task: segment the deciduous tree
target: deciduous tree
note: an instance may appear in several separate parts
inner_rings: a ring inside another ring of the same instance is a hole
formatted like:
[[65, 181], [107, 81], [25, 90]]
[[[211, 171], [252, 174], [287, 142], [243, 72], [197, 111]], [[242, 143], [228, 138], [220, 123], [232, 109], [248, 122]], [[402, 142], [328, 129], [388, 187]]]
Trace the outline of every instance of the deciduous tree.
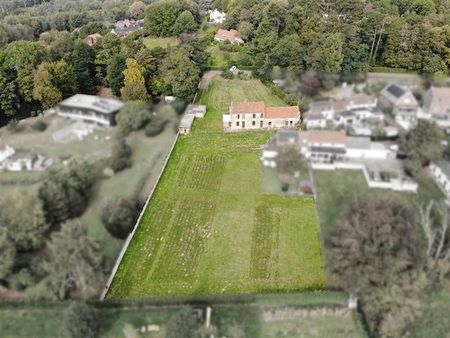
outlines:
[[46, 221], [41, 201], [34, 195], [26, 191], [15, 191], [0, 200], [0, 226], [8, 229], [9, 233], [9, 237], [14, 243], [17, 249], [21, 251], [28, 251], [40, 248], [44, 244], [49, 226]]
[[94, 296], [99, 291], [99, 287], [103, 278], [102, 267], [102, 259], [99, 252], [98, 244], [88, 236], [86, 227], [78, 221], [70, 221], [63, 224], [60, 231], [53, 233], [47, 247], [47, 258], [44, 267], [47, 274], [47, 280], [54, 294], [61, 300], [66, 299], [72, 292], [76, 291], [86, 298]]
[[124, 85], [121, 89], [121, 94], [123, 99], [127, 101], [139, 100], [144, 101], [148, 100], [149, 98], [145, 84], [144, 69], [135, 59], [129, 58], [126, 61], [126, 68], [123, 73], [124, 75]]

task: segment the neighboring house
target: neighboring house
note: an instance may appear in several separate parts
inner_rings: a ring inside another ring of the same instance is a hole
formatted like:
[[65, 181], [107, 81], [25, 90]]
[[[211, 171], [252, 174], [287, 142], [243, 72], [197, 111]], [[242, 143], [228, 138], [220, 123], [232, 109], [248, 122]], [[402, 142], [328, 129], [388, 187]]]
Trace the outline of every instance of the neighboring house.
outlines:
[[311, 113], [310, 111], [304, 119], [304, 123], [307, 129], [324, 129], [327, 125], [328, 121], [332, 121], [328, 119], [321, 113]]
[[386, 112], [391, 112], [397, 122], [404, 128], [408, 130], [416, 124], [419, 112], [419, 104], [411, 91], [408, 90], [395, 83], [391, 83], [382, 90], [379, 96], [379, 107]]
[[300, 155], [308, 160], [312, 169], [317, 170], [335, 170], [339, 169], [354, 170], [361, 170], [369, 187], [374, 188], [382, 188], [400, 191], [417, 192], [417, 184], [405, 175], [403, 162], [396, 158], [396, 152], [381, 142], [371, 142], [370, 138], [364, 137], [347, 137], [344, 131], [321, 131], [317, 130], [303, 131], [292, 131], [280, 130], [269, 142], [264, 148], [261, 159], [264, 165], [270, 167], [276, 167], [276, 158], [279, 148], [289, 145], [297, 148]]
[[225, 21], [226, 17], [226, 13], [218, 11], [217, 9], [213, 9], [215, 10], [210, 10], [208, 11], [209, 15], [209, 21], [215, 24], [221, 24]]
[[450, 87], [436, 87], [432, 86], [426, 93], [424, 97], [424, 103], [423, 108], [426, 113], [433, 115], [443, 115], [450, 114]]
[[87, 36], [84, 41], [85, 41], [86, 44], [92, 47], [93, 46], [102, 38], [102, 35], [98, 33], [94, 33]]
[[235, 30], [229, 30], [219, 29], [214, 38], [214, 40], [221, 42], [228, 41], [233, 44], [236, 43], [241, 44], [244, 42], [240, 36], [239, 32]]
[[111, 32], [121, 38], [123, 38], [136, 31], [144, 28], [144, 20], [138, 20], [138, 21], [126, 19], [125, 20], [121, 20], [115, 23], [115, 28], [112, 29]]
[[334, 104], [332, 100], [325, 100], [323, 101], [319, 101], [313, 102], [310, 104], [309, 111], [308, 115], [309, 114], [315, 115], [320, 114], [326, 119], [333, 119], [335, 114]]
[[21, 171], [44, 170], [52, 164], [51, 160], [33, 152], [22, 150], [16, 150], [10, 146], [6, 145], [4, 150], [0, 150], [0, 171], [12, 171], [16, 172]]
[[370, 136], [375, 129], [379, 129], [384, 120], [384, 114], [376, 108], [377, 104], [377, 99], [371, 96], [363, 94], [357, 94], [346, 98], [337, 100], [331, 100], [319, 101], [311, 103], [309, 111], [304, 120], [307, 129], [322, 129], [328, 126], [335, 127], [352, 127], [357, 135], [365, 135]]
[[186, 109], [182, 118], [180, 122], [179, 129], [179, 133], [184, 135], [189, 134], [193, 124], [195, 118], [202, 118], [205, 116], [206, 112], [206, 106], [202, 105], [198, 105], [190, 104], [186, 107]]
[[435, 163], [431, 163], [429, 166], [429, 171], [435, 181], [441, 189], [444, 192], [448, 199], [450, 199], [450, 163], [447, 161], [442, 161]]
[[265, 103], [261, 101], [257, 102], [235, 102], [231, 104], [229, 112], [223, 115], [223, 126], [225, 130], [235, 131], [240, 130], [246, 130], [272, 128], [295, 127], [300, 121], [300, 112], [298, 106], [272, 107], [266, 107]]
[[56, 113], [61, 116], [70, 118], [71, 119], [85, 122], [95, 124], [99, 126], [107, 127], [114, 126], [116, 122], [115, 117], [117, 113], [122, 107], [123, 103], [120, 101], [113, 99], [90, 95], [81, 94], [77, 94], [60, 102], [55, 108]]

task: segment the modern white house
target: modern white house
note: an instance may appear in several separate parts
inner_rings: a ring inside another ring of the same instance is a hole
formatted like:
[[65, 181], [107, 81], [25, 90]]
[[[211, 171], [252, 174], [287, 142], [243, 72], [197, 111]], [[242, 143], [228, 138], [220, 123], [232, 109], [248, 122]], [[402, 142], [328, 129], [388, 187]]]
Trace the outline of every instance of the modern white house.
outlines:
[[202, 118], [205, 116], [206, 112], [206, 106], [204, 105], [199, 105], [189, 104], [186, 108], [186, 109], [180, 122], [180, 124], [178, 129], [180, 134], [184, 135], [189, 134], [192, 127], [193, 123], [196, 118]]
[[13, 148], [8, 145], [6, 145], [4, 149], [0, 151], [0, 171], [12, 171], [17, 172], [22, 171], [43, 170], [49, 167], [53, 162], [45, 157], [39, 154], [29, 151], [21, 150], [17, 150]]
[[344, 131], [324, 131], [320, 130], [302, 131], [280, 130], [263, 149], [261, 160], [264, 166], [275, 168], [279, 149], [287, 146], [294, 147], [298, 150], [299, 156], [303, 156], [310, 164], [312, 170], [336, 170], [340, 169], [351, 170], [361, 170], [369, 187], [387, 189], [398, 191], [417, 192], [418, 184], [405, 175], [403, 162], [396, 158], [396, 152], [381, 142], [371, 142], [370, 138], [362, 137], [347, 137]]
[[348, 97], [336, 100], [330, 99], [311, 103], [310, 108], [304, 119], [304, 122], [307, 129], [322, 129], [328, 126], [339, 127], [346, 127], [350, 125], [362, 129], [369, 129], [369, 134], [370, 136], [372, 127], [366, 126], [354, 126], [360, 124], [367, 121], [371, 124], [384, 122], [384, 114], [377, 109], [377, 99], [371, 96], [364, 94], [357, 94]]
[[277, 128], [292, 128], [298, 125], [300, 121], [300, 111], [298, 106], [270, 107], [267, 107], [264, 102], [260, 101], [256, 102], [233, 102], [230, 107], [229, 112], [223, 114], [223, 128], [228, 131], [251, 130]]
[[449, 200], [450, 198], [450, 163], [447, 161], [440, 161], [436, 163], [431, 163], [428, 168], [430, 173], [434, 180], [444, 193]]
[[122, 108], [123, 104], [121, 101], [113, 99], [90, 95], [81, 94], [77, 94], [64, 100], [55, 106], [55, 110], [58, 115], [69, 118], [73, 120], [94, 124], [99, 126], [106, 127], [114, 126], [116, 124], [115, 117], [118, 111]]
[[217, 24], [221, 24], [225, 21], [226, 17], [226, 13], [224, 12], [220, 12], [219, 10], [215, 9], [214, 10], [210, 10], [208, 11], [209, 17], [209, 21], [212, 23]]

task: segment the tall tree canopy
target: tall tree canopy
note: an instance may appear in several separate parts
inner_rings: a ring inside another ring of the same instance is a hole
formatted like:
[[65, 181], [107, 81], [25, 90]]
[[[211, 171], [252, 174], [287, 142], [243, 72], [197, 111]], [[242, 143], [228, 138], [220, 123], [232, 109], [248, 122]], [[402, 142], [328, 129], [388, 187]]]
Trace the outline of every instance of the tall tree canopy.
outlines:
[[359, 198], [354, 200], [351, 205], [342, 216], [332, 237], [328, 260], [332, 275], [332, 280], [337, 286], [359, 298], [374, 333], [381, 336], [396, 337], [403, 332], [406, 326], [412, 322], [417, 314], [420, 306], [420, 295], [426, 284], [426, 279], [422, 270], [423, 264], [423, 251], [416, 237], [414, 214], [403, 205], [391, 200], [368, 200]]

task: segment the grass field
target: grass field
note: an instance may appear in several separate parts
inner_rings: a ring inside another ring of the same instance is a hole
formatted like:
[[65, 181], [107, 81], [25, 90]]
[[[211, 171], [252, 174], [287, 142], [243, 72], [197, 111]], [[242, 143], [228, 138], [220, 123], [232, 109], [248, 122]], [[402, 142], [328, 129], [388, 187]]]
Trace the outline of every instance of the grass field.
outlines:
[[316, 289], [325, 288], [325, 277], [313, 199], [293, 198], [261, 194], [261, 182], [260, 147], [270, 138], [271, 132], [223, 133], [221, 125], [221, 116], [232, 100], [263, 100], [269, 105], [284, 104], [258, 81], [214, 80], [207, 91], [200, 95], [199, 101], [208, 106], [207, 117], [197, 121], [190, 135], [179, 139], [161, 180], [137, 231], [124, 257], [108, 293], [108, 297], [129, 297], [149, 295], [200, 294], [238, 292], [252, 292]]
[[[70, 337], [65, 330], [64, 325], [64, 311], [67, 307], [69, 303], [62, 303], [52, 305], [42, 306], [24, 305], [20, 307], [15, 306], [10, 308], [3, 306], [0, 309], [0, 332], [2, 338], [24, 338], [28, 337], [43, 338], [59, 338]], [[154, 338], [161, 338], [165, 337], [165, 329], [164, 325], [170, 317], [176, 313], [179, 309], [175, 308], [161, 308], [144, 309], [137, 307], [130, 306], [126, 308], [102, 308], [100, 314], [99, 323], [101, 328], [99, 337], [112, 338], [125, 337], [123, 330], [127, 324], [138, 330], [141, 326], [154, 324], [162, 326], [158, 333], [148, 333], [140, 334], [139, 337]]]
[[209, 67], [214, 68], [227, 69], [233, 65], [239, 66], [240, 57], [239, 52], [228, 52], [220, 50], [218, 44], [215, 44], [208, 47], [207, 50], [210, 54], [209, 63]]
[[165, 48], [178, 45], [178, 39], [175, 35], [174, 37], [164, 37], [166, 38], [160, 37], [147, 37], [143, 39], [143, 42], [146, 47], [151, 49], [159, 47], [161, 48]]
[[448, 338], [450, 331], [450, 323], [449, 319], [450, 309], [450, 293], [443, 291], [434, 295], [425, 301], [422, 310], [422, 315], [415, 322], [411, 331], [411, 338], [426, 338], [430, 337], [437, 338]]
[[[223, 304], [212, 303], [211, 324], [216, 328], [216, 337], [282, 338], [324, 337], [331, 338], [361, 338], [365, 337], [357, 316], [353, 312], [346, 310], [346, 294], [331, 292], [306, 292], [294, 294], [260, 294], [252, 296], [247, 300], [242, 297], [240, 301]], [[68, 337], [64, 327], [64, 313], [69, 304], [68, 302], [42, 304], [0, 304], [0, 330], [2, 338], [51, 338], [55, 337], [62, 338]], [[143, 326], [155, 324], [160, 326], [160, 331], [152, 333], [141, 333], [137, 336], [144, 338], [165, 338], [166, 322], [181, 309], [186, 301], [181, 299], [175, 302], [164, 305], [155, 306], [159, 301], [155, 303], [149, 300], [140, 300], [139, 305], [132, 302], [122, 304], [115, 302], [114, 306], [103, 303], [99, 308], [100, 313], [99, 318], [100, 332], [99, 337], [125, 337], [124, 328], [130, 326], [138, 330]], [[283, 311], [281, 317], [279, 312], [276, 318], [269, 315], [278, 311]], [[205, 320], [203, 316], [201, 323]]]

